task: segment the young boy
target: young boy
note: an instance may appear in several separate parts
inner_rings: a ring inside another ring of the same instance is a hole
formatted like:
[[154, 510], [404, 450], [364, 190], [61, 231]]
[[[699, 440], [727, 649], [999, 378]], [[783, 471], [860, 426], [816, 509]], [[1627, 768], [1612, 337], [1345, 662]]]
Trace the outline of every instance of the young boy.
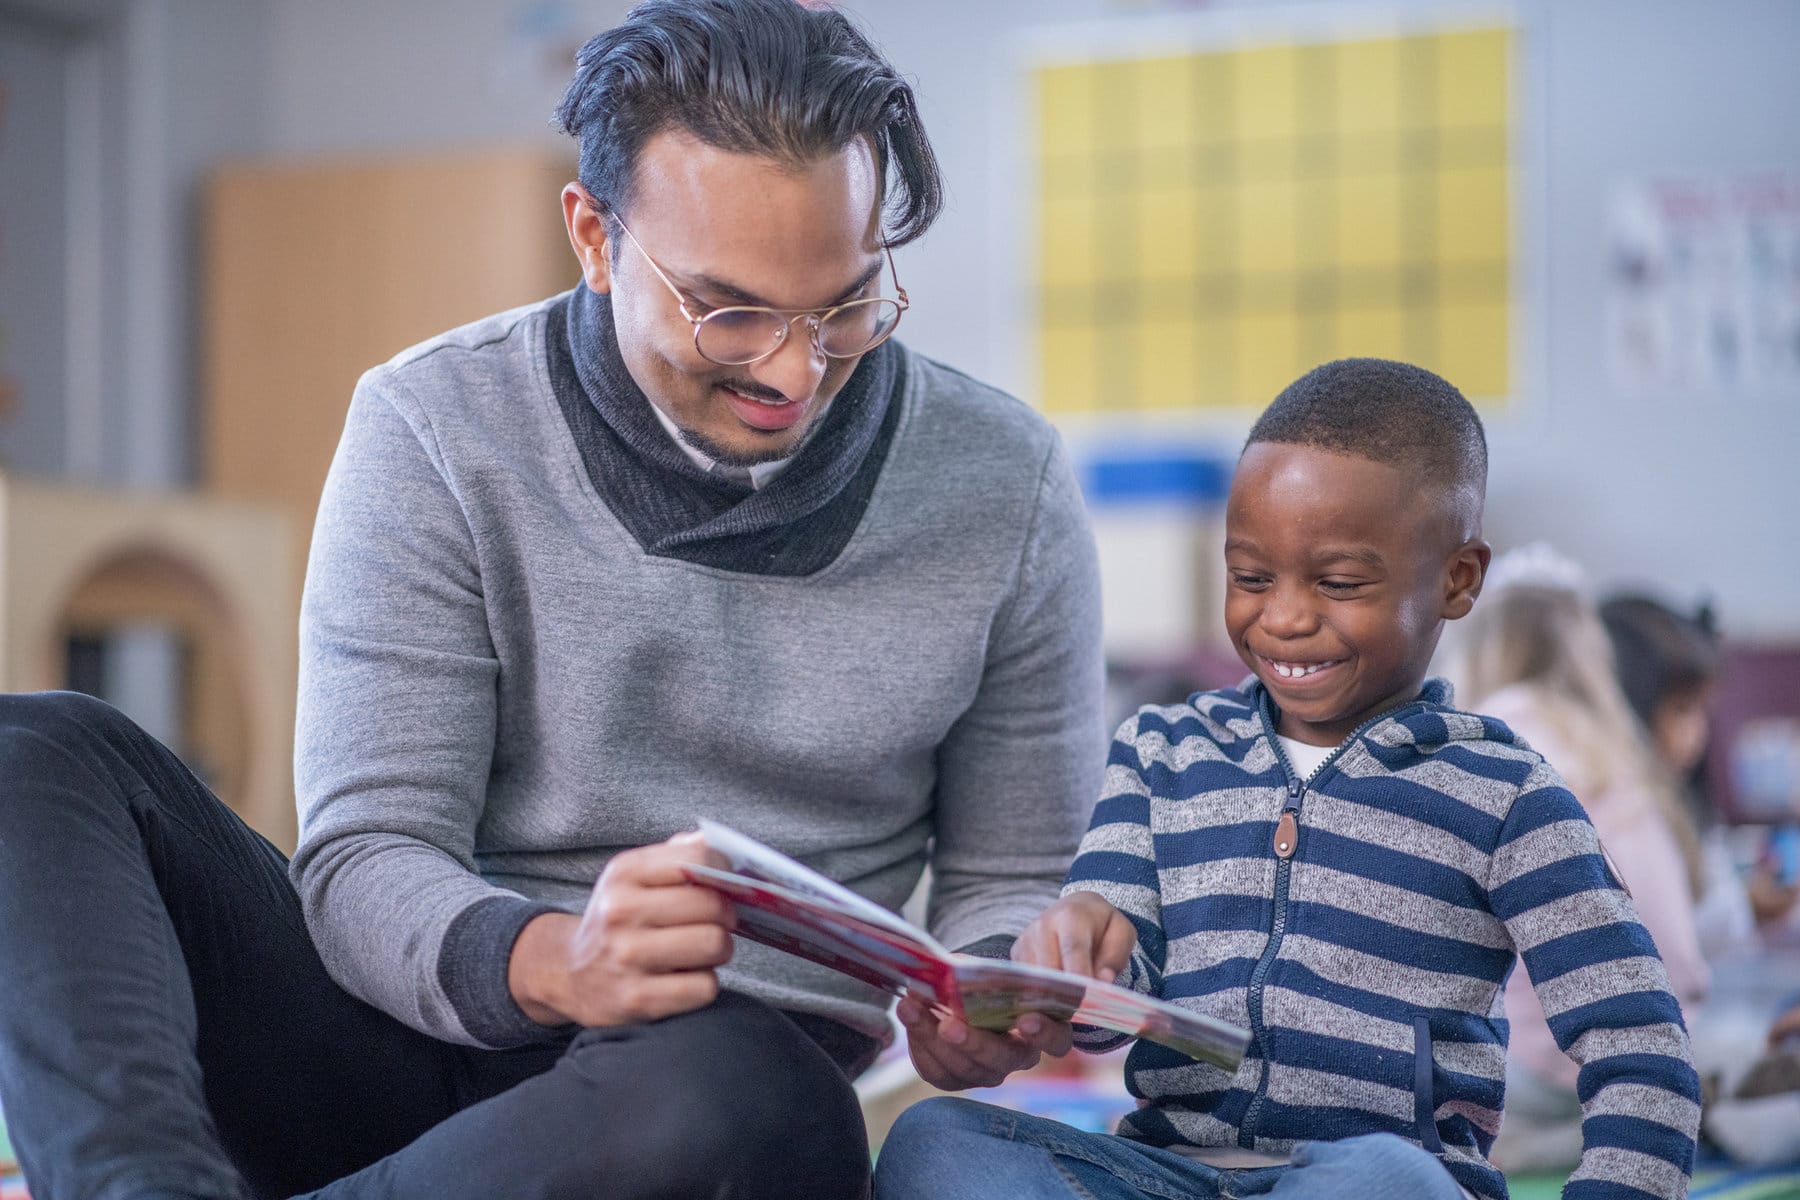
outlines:
[[[1017, 940], [1014, 958], [1106, 977], [1249, 1028], [1254, 1041], [1235, 1075], [1145, 1042], [1131, 1049], [1125, 1072], [1141, 1106], [1107, 1136], [953, 1097], [928, 1101], [906, 1112], [882, 1148], [876, 1183], [880, 1200], [977, 1196], [1199, 1200], [1269, 1194], [1280, 1200], [1504, 1198], [1506, 1182], [1484, 1157], [1500, 1124], [1507, 1031], [1501, 994], [1518, 949], [1561, 1047], [1579, 1063], [1585, 1151], [1565, 1200], [1685, 1196], [1700, 1098], [1681, 1014], [1658, 957], [1577, 802], [1547, 763], [1499, 722], [1454, 710], [1447, 685], [1425, 675], [1443, 623], [1471, 611], [1490, 555], [1481, 535], [1487, 448], [1476, 412], [1445, 380], [1407, 364], [1357, 358], [1320, 366], [1284, 391], [1253, 426], [1231, 487], [1226, 521], [1227, 633], [1254, 678], [1171, 707], [1145, 707], [1116, 734], [1103, 793], [1060, 899]], [[1123, 1039], [1078, 1026], [1076, 1044], [1104, 1051]]]

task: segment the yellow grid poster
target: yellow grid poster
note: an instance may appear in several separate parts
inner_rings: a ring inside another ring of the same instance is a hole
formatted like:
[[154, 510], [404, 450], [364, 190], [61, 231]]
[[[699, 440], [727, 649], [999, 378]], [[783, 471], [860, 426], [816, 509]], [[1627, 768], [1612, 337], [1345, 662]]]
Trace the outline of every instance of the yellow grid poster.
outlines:
[[1190, 53], [1036, 66], [1031, 72], [1038, 241], [1034, 274], [1040, 397], [1051, 413], [1101, 413], [1264, 405], [1287, 383], [1317, 363], [1354, 354], [1406, 359], [1440, 372], [1473, 399], [1504, 402], [1512, 385], [1511, 29], [1477, 28], [1350, 40], [1245, 45]]

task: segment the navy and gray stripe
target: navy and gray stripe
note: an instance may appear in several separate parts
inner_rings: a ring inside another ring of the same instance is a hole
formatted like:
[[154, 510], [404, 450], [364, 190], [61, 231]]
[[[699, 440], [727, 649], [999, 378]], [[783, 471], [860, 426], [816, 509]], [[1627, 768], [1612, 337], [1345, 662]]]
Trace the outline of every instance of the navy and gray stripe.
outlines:
[[[1117, 732], [1100, 801], [1064, 889], [1096, 891], [1128, 915], [1141, 937], [1124, 982], [1251, 1029], [1252, 1049], [1235, 1075], [1141, 1042], [1126, 1062], [1131, 1089], [1149, 1102], [1121, 1125], [1121, 1132], [1156, 1144], [1231, 1145], [1278, 1153], [1298, 1142], [1391, 1131], [1438, 1153], [1458, 1182], [1480, 1196], [1504, 1197], [1505, 1181], [1485, 1160], [1502, 1113], [1506, 1025], [1501, 997], [1516, 954], [1522, 956], [1559, 1043], [1580, 1064], [1586, 1152], [1565, 1196], [1601, 1200], [1684, 1195], [1691, 1168], [1700, 1097], [1682, 1017], [1650, 938], [1607, 868], [1591, 823], [1552, 769], [1499, 722], [1451, 710], [1447, 685], [1429, 680], [1419, 699], [1363, 726], [1302, 786], [1278, 752], [1267, 696], [1254, 680], [1176, 706], [1144, 708]], [[1298, 816], [1298, 847], [1285, 863], [1273, 851], [1273, 833], [1285, 807]], [[1093, 1029], [1077, 1037], [1090, 1050], [1117, 1044], [1118, 1037]]]

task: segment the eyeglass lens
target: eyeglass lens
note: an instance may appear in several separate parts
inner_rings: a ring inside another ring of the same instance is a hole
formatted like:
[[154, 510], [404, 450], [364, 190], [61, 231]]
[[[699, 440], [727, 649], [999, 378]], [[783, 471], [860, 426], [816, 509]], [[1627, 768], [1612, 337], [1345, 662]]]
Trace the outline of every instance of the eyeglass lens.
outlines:
[[[716, 310], [700, 321], [696, 335], [696, 347], [709, 359], [724, 364], [740, 364], [759, 360], [776, 350], [788, 334], [788, 318], [768, 309], [735, 307]], [[902, 310], [893, 300], [882, 298], [852, 302], [834, 310], [818, 324], [817, 338], [820, 349], [830, 357], [848, 358], [863, 353], [888, 335], [897, 323]]]

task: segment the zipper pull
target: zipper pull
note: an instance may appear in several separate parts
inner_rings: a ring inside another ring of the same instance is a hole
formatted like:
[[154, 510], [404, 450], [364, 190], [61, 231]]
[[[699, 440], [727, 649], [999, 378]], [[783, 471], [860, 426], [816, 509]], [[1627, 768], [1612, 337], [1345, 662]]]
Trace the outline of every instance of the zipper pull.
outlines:
[[1277, 824], [1273, 839], [1273, 848], [1278, 858], [1285, 860], [1291, 858], [1295, 850], [1297, 841], [1297, 816], [1293, 809], [1284, 809]]

